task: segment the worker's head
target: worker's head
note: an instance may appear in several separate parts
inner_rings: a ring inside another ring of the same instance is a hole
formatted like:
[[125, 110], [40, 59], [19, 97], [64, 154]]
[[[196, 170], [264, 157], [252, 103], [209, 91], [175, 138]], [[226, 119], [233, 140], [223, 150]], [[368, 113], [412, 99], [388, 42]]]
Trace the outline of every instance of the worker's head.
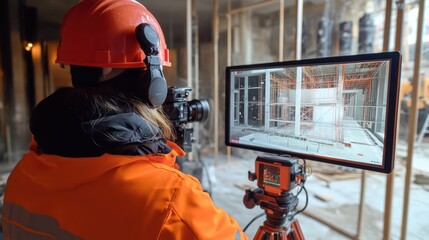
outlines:
[[120, 90], [134, 95], [150, 106], [157, 107], [161, 105], [165, 99], [167, 92], [167, 85], [162, 72], [162, 66], [170, 66], [169, 54], [161, 27], [154, 17], [146, 8], [136, 1], [132, 0], [83, 0], [68, 11], [63, 20], [61, 28], [61, 35], [56, 62], [65, 65], [70, 65], [73, 85], [77, 87], [104, 85], [113, 83]]
[[173, 140], [174, 136], [169, 119], [162, 112], [162, 108], [156, 108], [163, 103], [167, 94], [167, 86], [161, 67], [170, 65], [164, 37], [159, 24], [148, 10], [138, 2], [131, 0], [83, 0], [67, 12], [63, 20], [56, 62], [65, 65], [70, 65], [73, 88], [60, 89], [40, 103], [33, 112], [30, 127], [36, 141], [43, 152], [65, 156], [79, 157], [86, 156], [96, 156], [104, 153], [127, 154], [155, 153], [169, 151], [163, 140]]

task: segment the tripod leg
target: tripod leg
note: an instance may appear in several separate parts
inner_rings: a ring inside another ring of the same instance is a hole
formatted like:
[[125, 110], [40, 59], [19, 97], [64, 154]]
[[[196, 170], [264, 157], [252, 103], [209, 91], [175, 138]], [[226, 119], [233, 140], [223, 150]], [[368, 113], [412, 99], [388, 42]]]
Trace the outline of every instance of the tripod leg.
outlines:
[[285, 228], [273, 228], [264, 223], [264, 225], [259, 227], [259, 228], [253, 239], [254, 240], [287, 240], [289, 239]]
[[298, 220], [294, 220], [291, 225], [291, 230], [288, 235], [287, 238], [287, 240], [305, 240], [304, 236], [300, 227]]

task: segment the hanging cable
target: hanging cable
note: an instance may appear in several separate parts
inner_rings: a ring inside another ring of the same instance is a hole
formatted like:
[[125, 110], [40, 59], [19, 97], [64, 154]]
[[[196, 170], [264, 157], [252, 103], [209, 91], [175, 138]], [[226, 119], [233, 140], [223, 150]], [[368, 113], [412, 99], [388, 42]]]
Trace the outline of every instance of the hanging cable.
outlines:
[[301, 193], [301, 190], [304, 190], [306, 198], [305, 204], [303, 208], [295, 213], [294, 215], [293, 213], [293, 217], [297, 216], [296, 215], [301, 213], [307, 208], [308, 204], [308, 193], [305, 187], [303, 185], [302, 188], [300, 191]]
[[246, 226], [243, 230], [244, 233], [250, 225], [256, 220], [261, 217], [265, 215], [265, 213], [262, 213], [258, 215], [253, 218]]

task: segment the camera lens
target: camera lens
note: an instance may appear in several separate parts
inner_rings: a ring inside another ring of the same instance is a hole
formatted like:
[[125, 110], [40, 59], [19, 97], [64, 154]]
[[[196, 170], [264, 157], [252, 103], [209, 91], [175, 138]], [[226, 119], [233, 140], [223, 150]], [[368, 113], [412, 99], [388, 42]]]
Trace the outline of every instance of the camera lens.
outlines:
[[195, 99], [188, 102], [189, 110], [188, 121], [192, 122], [195, 121], [205, 121], [208, 117], [210, 112], [210, 108], [209, 104], [207, 100], [197, 100]]

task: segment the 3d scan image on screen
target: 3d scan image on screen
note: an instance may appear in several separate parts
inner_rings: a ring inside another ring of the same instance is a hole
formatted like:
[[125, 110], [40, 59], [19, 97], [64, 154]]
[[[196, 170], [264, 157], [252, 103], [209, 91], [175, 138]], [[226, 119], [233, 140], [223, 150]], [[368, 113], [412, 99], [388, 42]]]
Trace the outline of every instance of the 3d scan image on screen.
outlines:
[[[400, 61], [400, 54], [396, 52], [360, 55], [252, 65], [246, 65], [227, 67], [226, 73], [227, 85], [227, 94], [226, 145], [280, 154], [288, 153], [292, 156], [381, 172], [390, 172], [393, 167], [395, 144]], [[269, 180], [273, 185], [275, 180]]]

